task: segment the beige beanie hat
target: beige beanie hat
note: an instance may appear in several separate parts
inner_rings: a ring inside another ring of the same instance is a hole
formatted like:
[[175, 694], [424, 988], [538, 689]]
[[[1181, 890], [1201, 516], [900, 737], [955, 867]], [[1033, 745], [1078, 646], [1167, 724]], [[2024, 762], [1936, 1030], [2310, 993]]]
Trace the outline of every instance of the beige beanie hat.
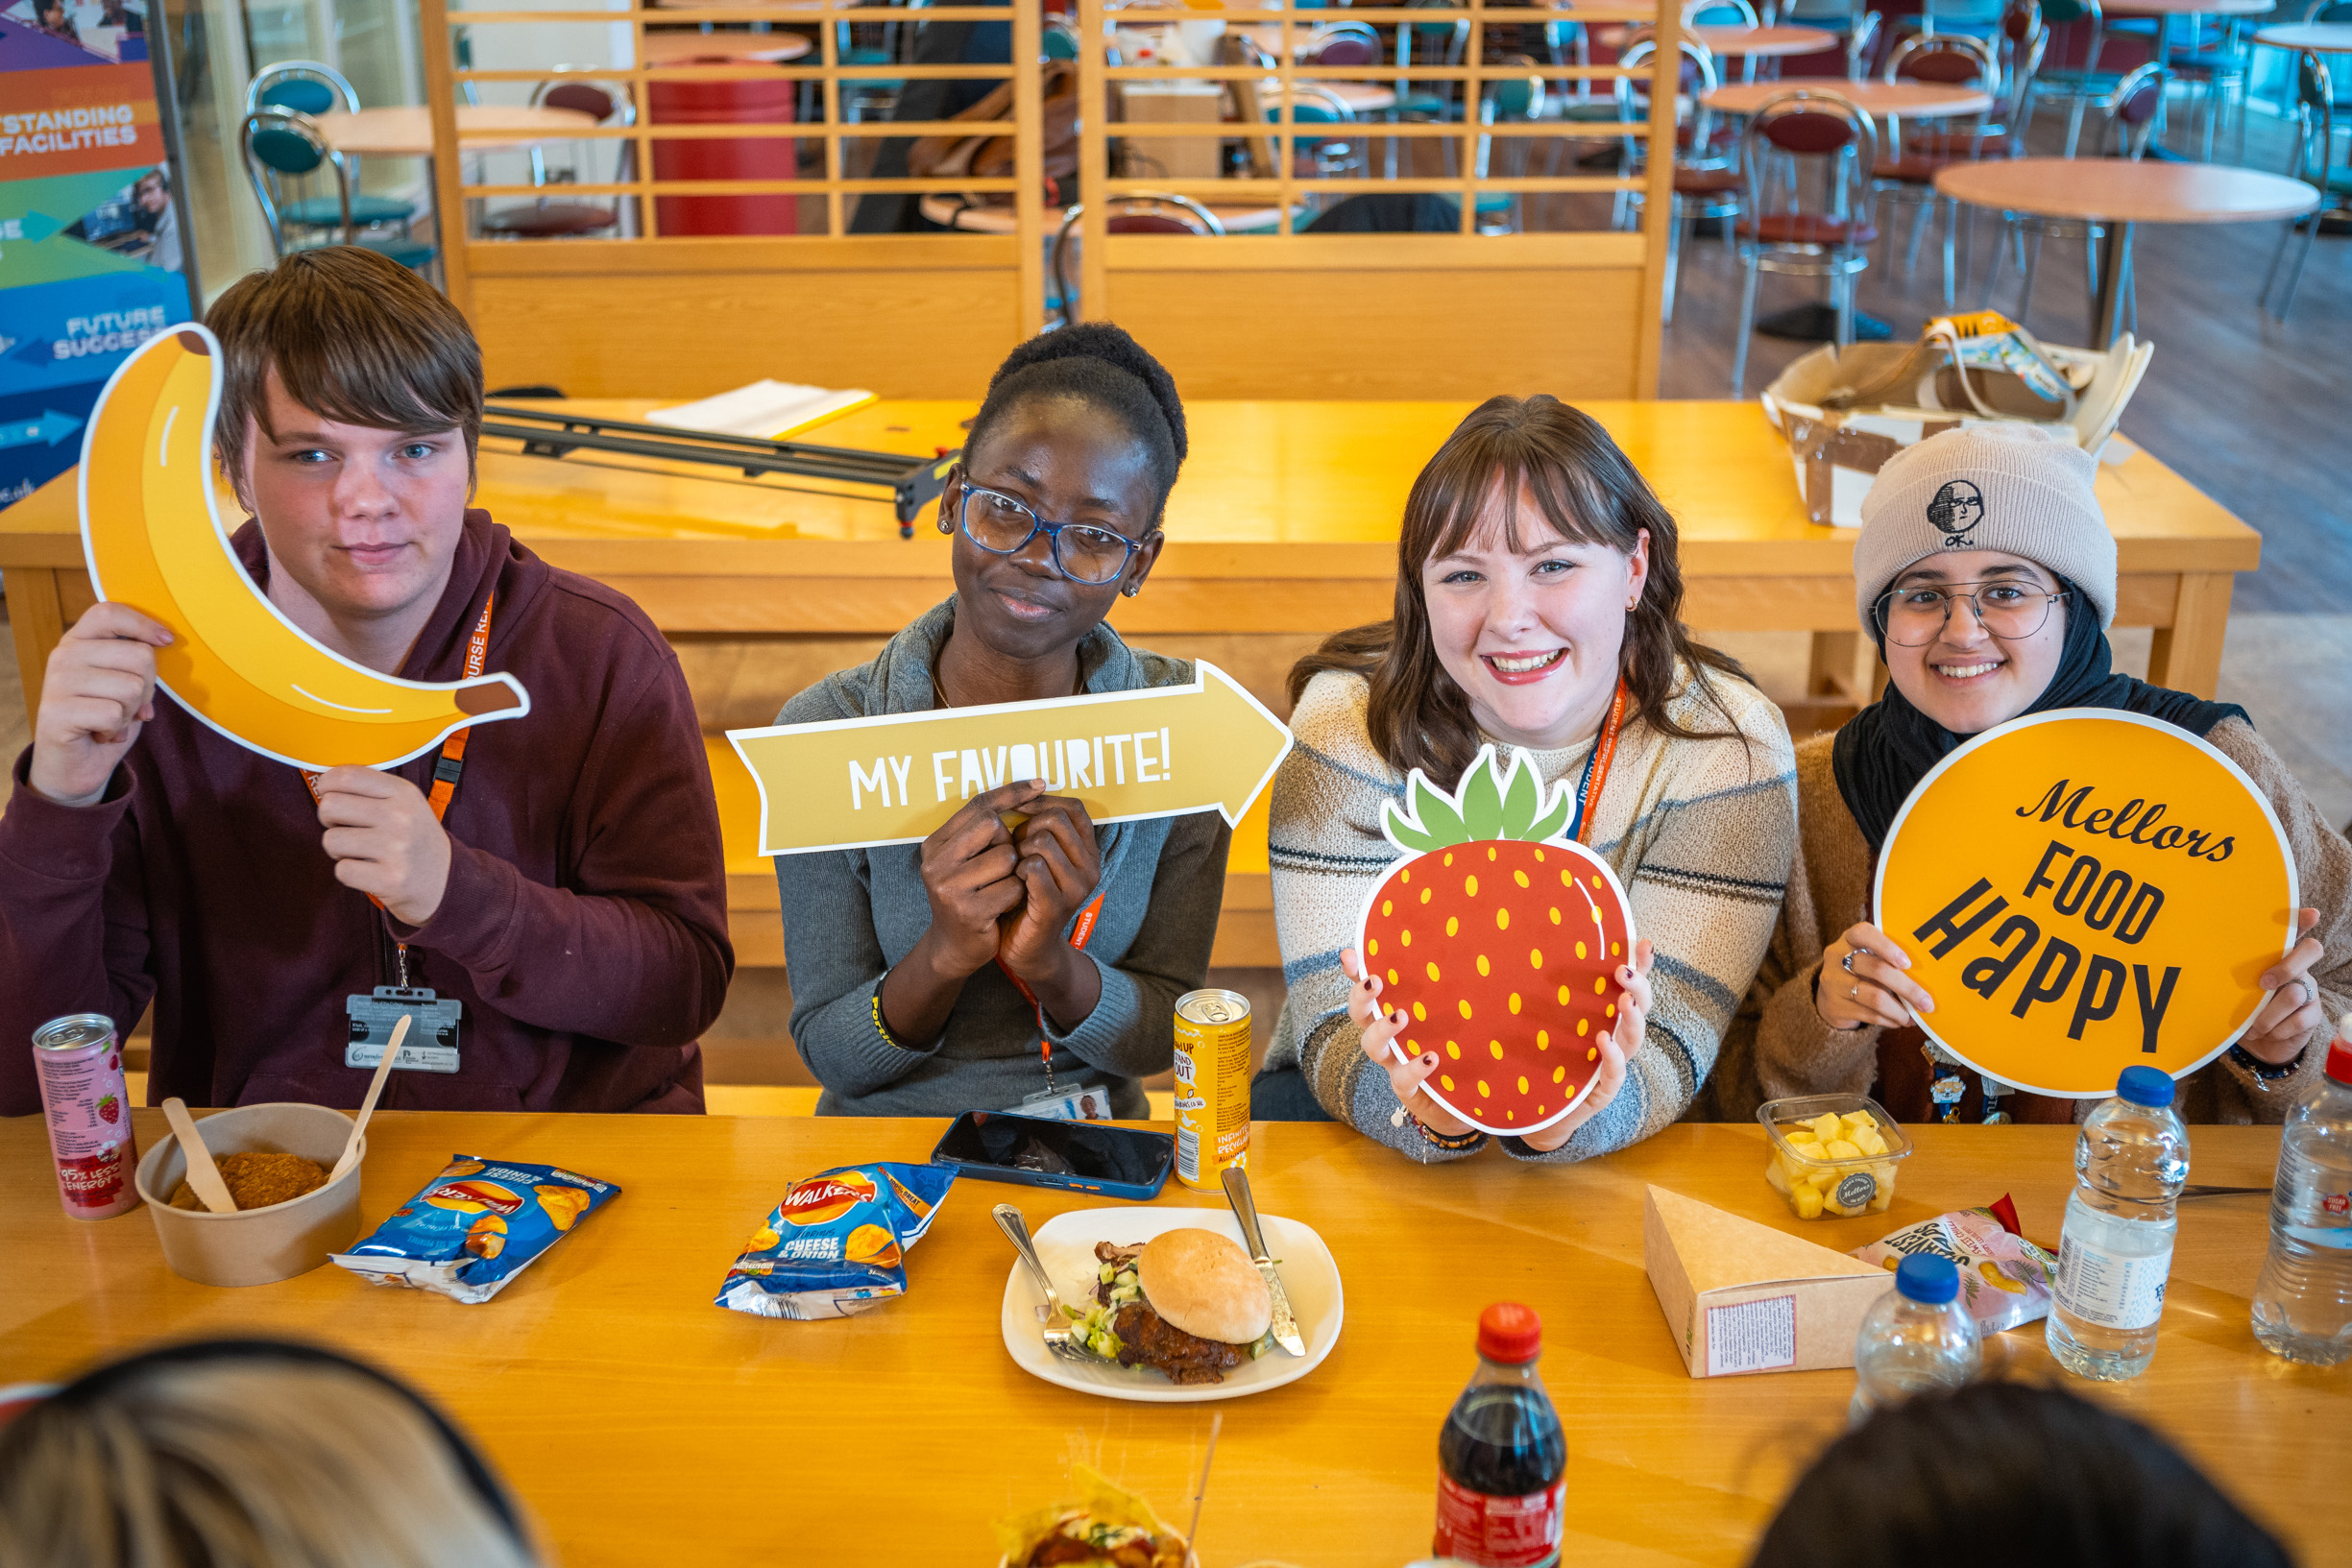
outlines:
[[2070, 580], [2092, 601], [2103, 630], [2114, 622], [2118, 572], [2116, 544], [2093, 490], [2098, 461], [2091, 452], [2035, 427], [2018, 423], [1989, 423], [1945, 431], [1903, 450], [1884, 465], [1861, 503], [1862, 528], [1854, 552], [1858, 616], [1870, 628], [1873, 605], [1902, 572], [1941, 549], [1993, 549], [2025, 557]]

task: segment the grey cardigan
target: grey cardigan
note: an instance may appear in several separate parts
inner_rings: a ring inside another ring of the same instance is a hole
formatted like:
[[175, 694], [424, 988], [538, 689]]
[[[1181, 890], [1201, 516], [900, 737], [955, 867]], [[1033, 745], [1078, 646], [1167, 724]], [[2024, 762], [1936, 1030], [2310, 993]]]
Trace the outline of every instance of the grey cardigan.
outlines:
[[[1047, 1084], [1036, 1012], [993, 964], [967, 978], [939, 1039], [901, 1046], [878, 1029], [876, 999], [883, 978], [927, 931], [931, 908], [919, 875], [919, 845], [777, 856], [795, 1045], [823, 1088], [819, 1115], [933, 1116], [1013, 1108]], [[1118, 1115], [1139, 1119], [1148, 1113], [1140, 1079], [1172, 1066], [1174, 1002], [1204, 982], [1221, 902], [1230, 832], [1215, 810], [1179, 817], [1096, 827], [1104, 902], [1085, 953], [1102, 970], [1102, 995], [1091, 1015], [1066, 1033], [1048, 1025], [1056, 1086], [1106, 1085]], [[953, 596], [895, 636], [870, 663], [829, 676], [787, 702], [776, 722], [793, 724], [932, 710], [935, 661], [955, 622]], [[1079, 644], [1083, 689], [1101, 692], [1186, 684], [1196, 676], [1192, 663], [1130, 648], [1105, 624]]]

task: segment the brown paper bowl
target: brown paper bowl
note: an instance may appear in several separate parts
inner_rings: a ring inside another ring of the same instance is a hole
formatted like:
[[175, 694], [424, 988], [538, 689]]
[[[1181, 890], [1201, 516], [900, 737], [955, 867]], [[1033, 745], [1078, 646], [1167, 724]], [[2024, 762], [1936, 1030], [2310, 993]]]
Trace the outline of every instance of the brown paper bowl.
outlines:
[[[364, 1137], [352, 1167], [338, 1179], [295, 1199], [265, 1208], [226, 1214], [170, 1208], [169, 1199], [184, 1176], [185, 1159], [176, 1137], [168, 1134], [147, 1151], [136, 1169], [135, 1185], [154, 1220], [166, 1263], [179, 1275], [201, 1284], [229, 1287], [275, 1283], [311, 1270], [352, 1243], [358, 1233], [361, 1174], [366, 1149]], [[312, 1159], [331, 1170], [351, 1134], [352, 1121], [344, 1112], [315, 1104], [285, 1102], [241, 1106], [203, 1119], [199, 1128], [213, 1157], [251, 1151], [287, 1152]]]

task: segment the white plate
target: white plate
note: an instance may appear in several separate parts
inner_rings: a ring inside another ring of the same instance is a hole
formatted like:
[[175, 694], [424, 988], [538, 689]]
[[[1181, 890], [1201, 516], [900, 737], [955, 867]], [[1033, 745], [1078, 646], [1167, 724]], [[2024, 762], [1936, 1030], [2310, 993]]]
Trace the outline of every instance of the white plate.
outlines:
[[[1307, 1355], [1295, 1358], [1279, 1346], [1231, 1371], [1217, 1385], [1176, 1385], [1156, 1371], [1062, 1361], [1046, 1351], [1036, 1312], [1044, 1300], [1026, 1266], [1014, 1259], [1002, 1305], [1001, 1325], [1007, 1351], [1018, 1365], [1040, 1379], [1078, 1391], [1140, 1402], [1201, 1402], [1250, 1395], [1297, 1381], [1322, 1363], [1337, 1341], [1345, 1314], [1340, 1273], [1326, 1245], [1311, 1227], [1277, 1216], [1261, 1214], [1261, 1222], [1306, 1346]], [[1238, 1223], [1227, 1209], [1123, 1207], [1081, 1210], [1055, 1216], [1032, 1233], [1036, 1250], [1066, 1303], [1088, 1300], [1100, 1267], [1092, 1249], [1101, 1241], [1125, 1245], [1146, 1242], [1172, 1229], [1208, 1229], [1242, 1243]]]

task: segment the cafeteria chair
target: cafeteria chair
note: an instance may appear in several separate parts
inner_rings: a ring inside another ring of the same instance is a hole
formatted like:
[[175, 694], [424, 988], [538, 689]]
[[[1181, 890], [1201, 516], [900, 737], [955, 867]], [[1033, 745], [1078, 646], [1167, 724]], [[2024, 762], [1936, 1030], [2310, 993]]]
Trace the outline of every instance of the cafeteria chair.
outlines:
[[[314, 117], [339, 109], [356, 113], [362, 105], [351, 82], [331, 65], [314, 60], [286, 60], [266, 66], [253, 76], [244, 94], [243, 112], [248, 115], [268, 109], [284, 109]], [[408, 224], [418, 214], [415, 204], [394, 198], [358, 194], [359, 159], [356, 155], [346, 155], [354, 188], [352, 219], [363, 229]], [[279, 223], [292, 229], [328, 229], [344, 222], [338, 198], [321, 197], [288, 202], [279, 211]]]
[[[1752, 0], [1685, 0], [1681, 12], [1681, 24], [1684, 34], [1698, 26], [1729, 27], [1753, 30], [1764, 25]], [[1751, 55], [1742, 58], [1742, 82], [1756, 81], [1758, 62], [1758, 57]], [[1777, 60], [1772, 68], [1777, 71]]]
[[[844, 78], [838, 84], [840, 114], [845, 123], [857, 123], [866, 118], [869, 110], [876, 110], [886, 119], [904, 84], [900, 79]], [[855, 66], [875, 66], [898, 63], [897, 34], [898, 22], [875, 24], [868, 32], [879, 32], [881, 44], [858, 45], [855, 25], [845, 20], [835, 23], [837, 64]]]
[[[2098, 297], [2098, 243], [2104, 236], [2104, 224], [2075, 219], [2003, 212], [2003, 235], [1990, 270], [1984, 300], [1990, 309], [2013, 239], [2021, 254], [2023, 280], [2018, 303], [2010, 318], [2023, 324], [2029, 309], [2043, 241], [2050, 238], [2083, 242], [2088, 297]], [[2143, 157], [2152, 137], [2163, 100], [2163, 82], [2159, 64], [2150, 60], [2126, 73], [2099, 107], [2104, 116], [2096, 157], [2118, 156], [2136, 162]], [[2137, 332], [2136, 295], [2128, 244], [2116, 262], [2122, 273], [2119, 284], [2129, 319], [2128, 329]], [[2029, 251], [2025, 243], [2027, 234], [2034, 240]]]
[[[1363, 149], [1360, 139], [1298, 133], [1295, 128], [1290, 139], [1289, 153], [1294, 162], [1302, 156], [1310, 160], [1315, 178], [1331, 178], [1362, 166]], [[1290, 117], [1294, 128], [1321, 126], [1336, 127], [1354, 125], [1356, 119], [1348, 104], [1328, 86], [1310, 82], [1294, 84]], [[1268, 123], [1278, 123], [1281, 117], [1279, 98], [1264, 106], [1263, 114]]]
[[[375, 251], [413, 270], [424, 271], [434, 261], [434, 247], [402, 235], [383, 236], [364, 233], [358, 218], [352, 161], [327, 144], [311, 115], [267, 107], [245, 115], [239, 132], [242, 156], [271, 235], [275, 254], [280, 258], [294, 251], [334, 244], [352, 245]], [[342, 216], [339, 224], [322, 239], [291, 235], [282, 213], [296, 201], [331, 202]], [[335, 189], [332, 197], [293, 195], [320, 177], [323, 170], [332, 170]]]
[[1309, 34], [1305, 63], [1332, 67], [1364, 65], [1376, 66], [1381, 63], [1383, 51], [1378, 34], [1370, 24], [1356, 19], [1318, 24]]
[[[1135, 233], [1222, 236], [1226, 232], [1220, 218], [1195, 199], [1181, 194], [1142, 192], [1109, 198], [1104, 229], [1111, 234]], [[1063, 326], [1080, 320], [1077, 283], [1069, 276], [1068, 261], [1072, 238], [1082, 219], [1083, 204], [1067, 207], [1054, 238], [1049, 269], [1061, 307]]]
[[[2286, 173], [2316, 187], [2325, 196], [2352, 197], [2352, 168], [2332, 167], [2333, 123], [2335, 102], [2332, 74], [2326, 61], [2317, 52], [2298, 52], [2293, 127], [2293, 147]], [[2304, 238], [2271, 313], [2284, 323], [2327, 207], [2286, 222], [2258, 298], [2258, 304], [2268, 302], [2289, 244], [2299, 228]]]
[[[1461, 67], [1471, 31], [1467, 18], [1457, 16], [1437, 22], [1406, 21], [1396, 28], [1395, 64], [1401, 68], [1413, 68], [1418, 56], [1423, 65]], [[1455, 97], [1457, 84], [1450, 81], [1417, 82], [1400, 76], [1394, 84], [1396, 102], [1390, 114], [1400, 123], [1447, 123], [1459, 117], [1460, 107]], [[1443, 175], [1453, 177], [1455, 155], [1451, 137], [1440, 142]], [[1455, 0], [1407, 0], [1408, 9], [1418, 10], [1452, 6]], [[1397, 176], [1397, 138], [1391, 137], [1386, 173], [1390, 179]]]
[[[1956, 303], [1955, 251], [1961, 221], [1960, 204], [1954, 199], [1939, 196], [1934, 183], [1937, 173], [1949, 164], [1980, 158], [1985, 115], [1972, 116], [1977, 140], [1972, 144], [1963, 133], [1948, 133], [1934, 151], [1903, 142], [1899, 117], [1888, 116], [1889, 147], [1873, 171], [1872, 193], [1891, 204], [1914, 208], [1904, 272], [1915, 272], [1928, 223], [1940, 202], [1945, 209], [1942, 253], [1943, 303], [1948, 310]], [[1969, 35], [1935, 34], [1907, 37], [1896, 46], [1881, 73], [1886, 84], [1909, 81], [1956, 87], [1974, 87], [1991, 94], [1998, 89], [2000, 70], [1994, 46]], [[1887, 234], [1889, 265], [1892, 259], [1893, 227], [1890, 223]]]
[[[480, 232], [491, 238], [549, 238], [575, 237], [619, 227], [621, 208], [586, 202], [551, 201], [543, 196], [534, 202], [491, 212], [480, 223]], [[544, 81], [534, 86], [530, 106], [568, 109], [590, 115], [598, 125], [611, 121], [624, 127], [635, 124], [635, 105], [626, 90], [613, 90], [575, 77], [570, 80]], [[533, 187], [546, 188], [551, 184], [542, 143], [534, 142], [528, 150]], [[628, 183], [633, 178], [635, 143], [619, 140], [614, 183]], [[579, 181], [577, 167], [560, 172], [553, 183], [598, 182]], [[565, 73], [591, 72], [600, 67], [557, 65], [554, 70]]]
[[[1685, 245], [1694, 242], [1697, 221], [1736, 217], [1742, 210], [1740, 194], [1745, 180], [1735, 161], [1736, 144], [1719, 141], [1713, 114], [1703, 100], [1720, 84], [1712, 52], [1692, 37], [1680, 40], [1682, 59], [1678, 96], [1689, 99], [1693, 117], [1687, 128], [1678, 125], [1661, 321], [1670, 326], [1678, 294], [1680, 254]], [[1646, 123], [1650, 110], [1648, 76], [1618, 77], [1612, 85], [1621, 124]], [[1619, 178], [1637, 179], [1647, 173], [1648, 139], [1626, 135], [1621, 140]], [[1640, 70], [1656, 58], [1655, 36], [1645, 36], [1623, 49], [1617, 63], [1630, 70]], [[1637, 227], [1646, 192], [1620, 191], [1616, 228]]]
[[1049, 19], [1044, 25], [1042, 36], [1042, 60], [1077, 60], [1079, 54], [1079, 36], [1077, 30], [1064, 20]]
[[2184, 46], [2173, 46], [2169, 58], [2170, 77], [2193, 91], [2194, 116], [2202, 119], [2202, 161], [2213, 161], [2218, 127], [2224, 113], [2234, 120], [2237, 130], [2237, 161], [2243, 163], [2246, 133], [2244, 98], [2251, 72], [2252, 49], [2243, 16], [2217, 17], [2210, 25], [2195, 17], [2199, 32]]
[[[1533, 69], [1537, 63], [1527, 56], [1515, 56], [1507, 63], [1530, 66], [1530, 75], [1489, 81], [1481, 95], [1480, 125], [1490, 127], [1499, 123], [1533, 124], [1542, 118], [1546, 95], [1543, 78]], [[1516, 192], [1483, 192], [1476, 195], [1474, 217], [1481, 232], [1520, 232], [1523, 226], [1523, 197]], [[1476, 144], [1474, 178], [1489, 178], [1493, 145], [1499, 138], [1505, 145], [1506, 179], [1527, 175], [1533, 138], [1526, 136], [1494, 137], [1482, 134]], [[1491, 216], [1496, 220], [1491, 226], [1483, 221]], [[1558, 141], [1553, 140], [1553, 154], [1557, 155]]]
[[[1878, 231], [1869, 217], [1870, 173], [1878, 164], [1879, 137], [1873, 117], [1850, 100], [1823, 88], [1798, 87], [1769, 98], [1749, 119], [1739, 140], [1739, 161], [1744, 177], [1746, 212], [1734, 222], [1734, 234], [1745, 275], [1732, 380], [1734, 397], [1745, 397], [1745, 374], [1761, 273], [1826, 277], [1835, 314], [1835, 341], [1842, 350], [1854, 342], [1855, 293]], [[1776, 182], [1780, 203], [1768, 208], [1764, 199], [1767, 162], [1789, 162], [1792, 177]], [[1803, 177], [1809, 164], [1818, 179]]]
[[2076, 34], [2087, 29], [2087, 43], [2083, 65], [2051, 67], [2045, 59], [2041, 68], [2035, 72], [2031, 89], [2034, 102], [2052, 101], [2069, 105], [2070, 116], [2063, 157], [2074, 157], [2087, 109], [2111, 96], [2123, 78], [2121, 72], [2100, 72], [2098, 64], [2108, 31], [2098, 0], [2041, 0], [2042, 22], [2054, 36], [2061, 28]]

